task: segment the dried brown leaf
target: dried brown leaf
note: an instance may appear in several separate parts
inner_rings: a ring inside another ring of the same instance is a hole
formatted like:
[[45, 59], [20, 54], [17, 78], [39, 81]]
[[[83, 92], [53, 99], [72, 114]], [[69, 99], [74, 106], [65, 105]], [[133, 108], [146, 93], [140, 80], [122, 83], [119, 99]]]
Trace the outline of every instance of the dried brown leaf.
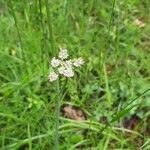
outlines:
[[81, 120], [79, 121], [84, 120], [86, 119], [84, 113], [81, 109], [73, 107], [74, 106], [68, 105], [66, 106], [64, 106], [62, 110], [63, 110], [64, 114], [65, 117], [75, 120]]
[[137, 19], [134, 21], [135, 25], [136, 25], [140, 28], [144, 28], [145, 27], [145, 23], [142, 21], [138, 19]]

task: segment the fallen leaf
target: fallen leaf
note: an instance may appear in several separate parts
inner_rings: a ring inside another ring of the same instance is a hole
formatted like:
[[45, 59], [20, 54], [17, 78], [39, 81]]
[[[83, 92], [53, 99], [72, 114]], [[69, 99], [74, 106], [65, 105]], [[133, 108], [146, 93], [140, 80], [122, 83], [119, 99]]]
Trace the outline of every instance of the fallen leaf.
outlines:
[[68, 106], [64, 106], [62, 110], [64, 114], [65, 117], [75, 120], [81, 120], [79, 121], [83, 120], [87, 120], [86, 119], [84, 112], [80, 109], [70, 105], [66, 105]]
[[137, 18], [134, 22], [138, 27], [143, 28], [145, 27], [145, 23], [142, 21], [138, 19]]

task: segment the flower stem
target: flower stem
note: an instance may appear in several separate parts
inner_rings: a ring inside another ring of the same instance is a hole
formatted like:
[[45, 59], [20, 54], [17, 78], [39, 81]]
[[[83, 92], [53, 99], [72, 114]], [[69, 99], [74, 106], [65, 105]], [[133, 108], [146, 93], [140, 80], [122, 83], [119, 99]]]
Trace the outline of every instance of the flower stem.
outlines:
[[56, 102], [56, 119], [55, 126], [56, 124], [55, 129], [55, 138], [54, 149], [57, 150], [59, 149], [59, 130], [58, 132], [59, 126], [59, 122], [60, 108], [60, 100], [61, 96], [60, 93], [61, 95], [60, 90], [59, 83], [59, 79], [55, 82], [57, 82], [57, 92], [58, 96]]

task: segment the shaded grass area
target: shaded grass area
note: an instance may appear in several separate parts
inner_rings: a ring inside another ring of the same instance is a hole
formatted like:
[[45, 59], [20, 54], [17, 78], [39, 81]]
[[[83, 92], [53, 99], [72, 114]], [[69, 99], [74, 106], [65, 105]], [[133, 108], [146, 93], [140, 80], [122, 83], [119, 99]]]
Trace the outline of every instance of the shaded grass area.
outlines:
[[[0, 0], [0, 82], [1, 86], [0, 91], [0, 141], [1, 149], [53, 149], [54, 141], [53, 133], [55, 126], [55, 120], [54, 116], [55, 106], [55, 102], [57, 98], [56, 87], [55, 83], [49, 83], [47, 78], [49, 71], [49, 61], [51, 57], [55, 56], [60, 47], [66, 47], [72, 57], [82, 56], [86, 62], [84, 67], [76, 75], [73, 79], [69, 80], [65, 86], [66, 93], [61, 105], [68, 104], [68, 103], [81, 109], [85, 112], [87, 120], [82, 122], [65, 118], [62, 113], [60, 125], [60, 149], [107, 149], [148, 149], [150, 143], [148, 138], [150, 133], [149, 124], [149, 108], [150, 104], [149, 99], [150, 94], [149, 91], [140, 97], [137, 97], [150, 88], [150, 71], [149, 66], [150, 62], [149, 43], [149, 33], [150, 29], [149, 22], [150, 18], [149, 13], [149, 6], [150, 4], [148, 0], [106, 1], [98, 0], [85, 1], [73, 0], [75, 1], [57, 0], [54, 2], [46, 0], [33, 0], [29, 1], [7, 0], [8, 1]], [[141, 26], [134, 21], [138, 19], [142, 23], [144, 23], [144, 27], [139, 27]], [[138, 98], [132, 103], [129, 103], [136, 97]], [[63, 87], [63, 78], [60, 84]]]

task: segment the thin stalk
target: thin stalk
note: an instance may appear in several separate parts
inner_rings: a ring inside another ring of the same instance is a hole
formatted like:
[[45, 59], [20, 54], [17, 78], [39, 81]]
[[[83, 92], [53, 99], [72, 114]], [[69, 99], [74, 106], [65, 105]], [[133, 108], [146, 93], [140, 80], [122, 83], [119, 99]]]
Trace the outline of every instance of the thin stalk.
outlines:
[[49, 32], [49, 36], [51, 47], [51, 52], [54, 53], [55, 52], [54, 45], [54, 38], [52, 25], [52, 21], [51, 10], [50, 9], [48, 0], [45, 0], [46, 9], [47, 15], [48, 26]]
[[[114, 10], [115, 6], [116, 0], [113, 0], [113, 4], [112, 5], [110, 17], [108, 25], [107, 38], [105, 42], [105, 48], [108, 49], [109, 44], [107, 43], [111, 43], [109, 41], [110, 32], [112, 23]], [[106, 56], [104, 52], [106, 52], [104, 50], [106, 49], [104, 49], [102, 53], [104, 56], [103, 55], [102, 59], [105, 63], [105, 58]]]
[[17, 32], [20, 44], [21, 49], [22, 57], [24, 61], [26, 70], [28, 73], [27, 66], [27, 61], [26, 60], [24, 51], [22, 41], [21, 35], [19, 29], [16, 16], [15, 13], [12, 2], [12, 0], [9, 0], [12, 13], [15, 23], [15, 25]]
[[60, 93], [62, 96], [65, 92], [66, 94], [65, 90], [66, 84], [67, 86], [68, 79], [66, 78], [63, 85], [62, 86], [61, 91], [60, 89]]
[[101, 84], [101, 78], [103, 71], [103, 51], [104, 51], [102, 47], [99, 51], [99, 73], [100, 77], [99, 80]]
[[90, 2], [89, 13], [89, 17], [91, 13], [93, 8], [94, 2], [94, 0], [88, 1]]
[[[117, 20], [116, 31], [116, 40], [115, 51], [115, 55], [116, 67], [118, 67], [118, 62], [117, 59], [118, 61], [119, 48], [119, 23], [118, 19], [119, 21], [119, 16], [117, 16]], [[119, 15], [119, 14], [118, 13], [118, 15]]]
[[[111, 94], [109, 86], [109, 80], [107, 74], [106, 67], [105, 63], [106, 64], [105, 58], [106, 60], [105, 56], [106, 58], [106, 55], [103, 51], [102, 55], [103, 54], [102, 58], [101, 58], [103, 62], [103, 65], [104, 77], [106, 89], [106, 94], [109, 105], [110, 109], [111, 107], [111, 103], [112, 105], [111, 98]], [[109, 38], [111, 26], [112, 23], [114, 10], [115, 6], [116, 0], [113, 0], [112, 10], [111, 8], [112, 11], [111, 12], [109, 23], [108, 30], [108, 34], [107, 32], [108, 37], [106, 42], [108, 42], [106, 44], [110, 43], [109, 42]], [[107, 45], [106, 48], [108, 47]]]
[[[44, 44], [45, 42], [45, 33], [43, 21], [42, 8], [42, 2], [43, 1], [39, 0], [39, 5], [40, 15], [40, 19], [42, 31], [43, 36], [44, 40]], [[43, 76], [45, 74], [44, 65], [44, 55], [45, 53], [43, 48], [43, 44], [41, 42], [41, 60], [43, 64]]]
[[28, 124], [28, 132], [29, 144], [29, 150], [32, 150], [32, 143], [30, 130], [30, 124]]
[[40, 16], [41, 25], [43, 34], [43, 37], [45, 33], [43, 21], [42, 8], [42, 2], [43, 1], [39, 0], [39, 4]]
[[[111, 24], [113, 19], [113, 15], [115, 6], [116, 0], [113, 0], [112, 10], [111, 8], [112, 11], [111, 12], [108, 28], [108, 34], [107, 32], [108, 37], [109, 37], [111, 28]], [[109, 38], [108, 38], [108, 39], [109, 39]]]
[[106, 89], [106, 97], [107, 95], [108, 105], [110, 109], [112, 104], [111, 98], [111, 94], [109, 86], [108, 76], [107, 73], [105, 63], [103, 65], [104, 73], [104, 77]]
[[[28, 13], [31, 14], [33, 13], [30, 13], [31, 9], [31, 2], [32, 1], [28, 0]], [[30, 21], [31, 16], [29, 14], [29, 23]]]
[[62, 13], [64, 18], [63, 21], [63, 31], [64, 37], [67, 37], [67, 33], [68, 29], [67, 26], [68, 28], [68, 23], [67, 14], [67, 10], [68, 6], [66, 5], [68, 5], [67, 0], [64, 0], [63, 11]]
[[54, 145], [54, 149], [57, 150], [59, 149], [59, 124], [60, 110], [60, 101], [61, 97], [60, 93], [61, 95], [60, 91], [59, 80], [55, 81], [57, 82], [57, 94], [58, 96], [56, 102], [56, 117], [55, 115], [56, 119], [55, 126], [56, 124], [55, 129], [55, 136], [54, 139], [55, 137]]
[[56, 83], [57, 85], [57, 97], [58, 95], [56, 102], [56, 114], [55, 119], [56, 117], [55, 128], [55, 135], [54, 139], [55, 137], [54, 145], [54, 149], [57, 150], [59, 149], [59, 127], [60, 113], [60, 104], [64, 97], [66, 93], [65, 91], [64, 93], [64, 90], [68, 80], [66, 79], [62, 88], [63, 89], [60, 89], [59, 80], [59, 78], [56, 82], [58, 83]]
[[34, 0], [34, 13], [37, 14], [38, 14], [38, 0]]
[[[105, 41], [102, 42], [103, 46], [100, 47], [102, 47], [99, 52], [99, 67], [100, 67], [99, 71], [100, 73], [99, 73], [101, 77], [101, 74], [103, 71], [103, 64], [105, 64], [106, 60], [106, 52], [105, 52], [108, 48], [109, 44], [107, 43], [109, 43], [109, 39], [111, 27], [112, 23], [114, 10], [115, 6], [116, 0], [113, 0], [113, 4], [112, 5], [110, 17], [108, 25], [107, 35], [105, 36], [107, 36]], [[100, 79], [101, 81], [101, 78]]]

